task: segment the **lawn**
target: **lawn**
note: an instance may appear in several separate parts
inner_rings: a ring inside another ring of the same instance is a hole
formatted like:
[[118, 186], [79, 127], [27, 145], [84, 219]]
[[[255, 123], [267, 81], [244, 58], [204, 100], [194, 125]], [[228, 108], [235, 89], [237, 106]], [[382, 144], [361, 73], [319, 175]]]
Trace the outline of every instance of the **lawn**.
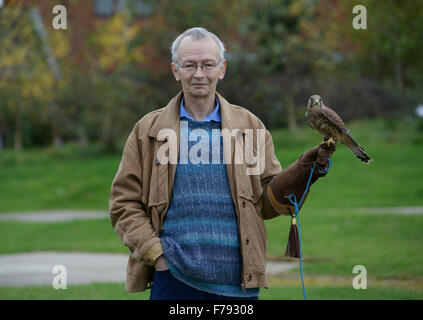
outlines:
[[[144, 300], [149, 298], [149, 291], [138, 293], [129, 293], [125, 291], [123, 283], [95, 283], [87, 285], [68, 286], [65, 290], [56, 290], [49, 286], [40, 286], [17, 288], [0, 287], [0, 299], [26, 300], [28, 299], [35, 300], [104, 300]], [[378, 288], [371, 288], [364, 290], [356, 290], [349, 286], [328, 287], [314, 286], [307, 289], [307, 299], [310, 300], [366, 300], [370, 299], [397, 300], [409, 300], [422, 299], [422, 295], [419, 291], [404, 289]], [[300, 300], [304, 298], [301, 289], [297, 286], [275, 286], [270, 289], [262, 289], [260, 295], [260, 299], [265, 300]]]
[[[398, 281], [415, 281], [421, 288], [393, 288], [369, 285], [368, 290], [355, 290], [349, 285], [335, 286], [328, 283], [321, 285], [305, 282], [311, 299], [423, 299], [423, 267], [423, 237], [420, 232], [423, 227], [423, 215], [373, 214], [359, 208], [417, 206], [423, 206], [423, 133], [415, 123], [372, 121], [361, 121], [350, 125], [351, 134], [363, 146], [374, 161], [368, 165], [362, 164], [341, 144], [333, 157], [333, 167], [326, 177], [316, 182], [300, 214], [304, 262], [303, 275], [320, 275], [353, 279], [352, 269], [356, 265], [365, 265], [368, 278]], [[120, 155], [100, 155], [92, 150], [78, 148], [69, 144], [60, 150], [49, 149], [24, 151], [19, 157], [9, 150], [0, 153], [0, 212], [7, 212], [52, 209], [94, 209], [107, 210], [110, 185], [119, 164]], [[11, 222], [0, 222], [0, 254], [45, 250], [115, 252], [128, 252], [114, 233], [108, 219], [51, 224]], [[123, 284], [94, 284], [87, 286], [73, 286], [63, 293], [46, 287], [14, 288], [0, 288], [0, 299], [20, 298], [71, 299], [76, 296], [85, 299], [119, 299], [124, 298], [143, 299], [146, 295], [133, 295], [123, 292]], [[307, 127], [293, 134], [284, 130], [272, 131], [276, 154], [283, 167], [288, 166], [302, 152], [319, 143], [320, 137]], [[289, 217], [280, 217], [266, 222], [268, 237], [268, 256], [272, 259], [283, 259], [290, 224]], [[262, 299], [302, 299], [301, 285], [283, 284], [275, 282], [269, 290], [262, 290]], [[299, 270], [293, 270], [290, 275], [295, 275]]]

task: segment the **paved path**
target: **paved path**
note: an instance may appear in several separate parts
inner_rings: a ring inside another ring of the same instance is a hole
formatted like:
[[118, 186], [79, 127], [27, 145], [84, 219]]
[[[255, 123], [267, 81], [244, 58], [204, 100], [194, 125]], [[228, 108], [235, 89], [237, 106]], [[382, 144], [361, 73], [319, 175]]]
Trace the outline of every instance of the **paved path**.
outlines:
[[121, 282], [125, 280], [126, 264], [129, 255], [117, 254], [85, 253], [81, 252], [76, 253], [72, 252], [35, 252], [31, 253], [24, 253], [5, 255], [0, 255], [0, 286], [21, 286], [44, 285], [52, 285], [53, 278], [58, 274], [53, 274], [53, 267], [57, 265], [62, 265], [66, 267], [67, 279], [67, 285], [84, 284], [95, 282]]
[[361, 213], [376, 214], [388, 214], [409, 215], [422, 215], [423, 213], [423, 207], [419, 206], [415, 206], [417, 207], [391, 207], [369, 208], [361, 208], [357, 209], [357, 212]]
[[[35, 252], [31, 253], [24, 253], [4, 255], [0, 255], [0, 286], [12, 286], [16, 287], [40, 285], [52, 285], [53, 279], [58, 273], [53, 273], [53, 267], [57, 265], [62, 265], [66, 267], [67, 279], [67, 285], [86, 284], [96, 282], [125, 282], [126, 278], [126, 265], [128, 258], [128, 254], [114, 254], [94, 253], [72, 252]], [[269, 262], [267, 270], [268, 275], [276, 275], [298, 266], [297, 262]]]
[[[0, 213], [0, 221], [18, 221], [27, 222], [50, 223], [62, 222], [86, 219], [109, 219], [109, 214], [107, 211], [85, 210], [50, 210], [48, 211], [15, 212], [13, 213]], [[355, 212], [365, 214], [384, 214], [407, 215], [423, 215], [423, 206], [417, 206], [415, 207], [392, 207], [370, 208], [358, 208]]]
[[109, 218], [109, 213], [106, 211], [82, 210], [51, 210], [47, 211], [36, 211], [26, 212], [4, 213], [0, 213], [0, 221], [13, 221], [32, 222], [51, 223], [62, 222], [85, 219], [100, 219]]

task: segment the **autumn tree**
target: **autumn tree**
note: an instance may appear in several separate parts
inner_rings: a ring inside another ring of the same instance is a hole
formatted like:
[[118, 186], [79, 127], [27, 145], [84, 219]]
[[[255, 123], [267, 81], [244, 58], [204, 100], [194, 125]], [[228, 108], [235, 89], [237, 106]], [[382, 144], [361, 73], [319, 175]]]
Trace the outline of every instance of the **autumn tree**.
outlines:
[[52, 98], [52, 88], [54, 81], [53, 76], [45, 62], [41, 52], [41, 44], [35, 33], [29, 11], [19, 6], [4, 7], [0, 11], [0, 71], [1, 75], [0, 80], [0, 116], [11, 119], [14, 132], [14, 148], [18, 151], [22, 149], [23, 143], [23, 122], [27, 119], [31, 119], [35, 124], [37, 119], [44, 117], [48, 110], [48, 106]]
[[142, 100], [138, 100], [137, 92], [139, 84], [136, 77], [137, 73], [133, 66], [142, 58], [137, 44], [133, 42], [139, 27], [133, 21], [127, 11], [123, 10], [115, 15], [108, 21], [100, 25], [91, 35], [88, 40], [88, 45], [91, 50], [88, 59], [90, 67], [88, 71], [93, 90], [93, 104], [85, 113], [85, 125], [94, 126], [99, 130], [97, 138], [108, 151], [117, 150], [120, 146], [120, 140], [142, 115]]

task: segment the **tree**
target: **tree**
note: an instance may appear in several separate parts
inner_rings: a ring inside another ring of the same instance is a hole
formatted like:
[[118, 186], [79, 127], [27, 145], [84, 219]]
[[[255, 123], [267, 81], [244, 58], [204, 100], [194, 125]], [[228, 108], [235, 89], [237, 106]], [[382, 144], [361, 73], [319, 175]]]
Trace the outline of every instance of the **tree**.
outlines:
[[368, 32], [360, 33], [354, 30], [353, 36], [359, 48], [359, 62], [362, 66], [361, 70], [365, 73], [369, 73], [384, 81], [390, 88], [402, 94], [409, 90], [416, 91], [420, 88], [423, 81], [423, 62], [420, 58], [423, 51], [423, 30], [421, 27], [421, 21], [423, 21], [423, 5], [422, 1], [414, 0], [407, 0], [403, 1], [397, 0], [375, 1], [373, 0], [366, 4], [368, 15]]
[[329, 9], [330, 1], [325, 0], [328, 27], [331, 31], [330, 36], [337, 41], [326, 42], [331, 46], [331, 50], [338, 55], [339, 60], [331, 76], [339, 85], [347, 83], [352, 90], [348, 95], [340, 91], [337, 101], [341, 102], [346, 114], [353, 112], [357, 115], [379, 116], [398, 115], [408, 111], [423, 99], [421, 84], [423, 80], [423, 61], [418, 58], [423, 50], [423, 31], [419, 24], [423, 18], [423, 2], [416, 0], [395, 0], [379, 1], [371, 0], [364, 3], [367, 13], [367, 29], [354, 29], [351, 24], [355, 15], [351, 11], [358, 2], [351, 0], [339, 1]]
[[100, 26], [92, 33], [89, 39], [89, 45], [92, 54], [89, 58], [90, 69], [89, 73], [93, 91], [94, 101], [84, 120], [89, 125], [95, 124], [99, 131], [98, 138], [106, 149], [110, 151], [118, 150], [121, 136], [126, 134], [129, 124], [134, 121], [134, 109], [140, 107], [137, 97], [138, 84], [132, 76], [134, 65], [143, 56], [139, 54], [139, 44], [134, 43], [134, 38], [140, 27], [134, 23], [127, 11], [122, 11]]
[[279, 110], [285, 110], [288, 128], [294, 131], [297, 127], [297, 111], [295, 98], [306, 83], [330, 65], [327, 49], [323, 40], [325, 29], [318, 28], [317, 19], [318, 7], [315, 1], [301, 0], [256, 0], [254, 4], [253, 13], [248, 22], [248, 30], [256, 38], [258, 60], [268, 75], [269, 84], [274, 90], [273, 96]]
[[21, 151], [23, 143], [22, 128], [24, 119], [29, 117], [35, 119], [42, 116], [46, 113], [49, 102], [52, 98], [52, 88], [54, 80], [41, 54], [40, 43], [34, 32], [28, 11], [19, 6], [4, 7], [0, 12], [0, 96], [2, 102], [0, 106], [0, 114], [10, 114], [13, 119], [14, 135], [14, 150]]

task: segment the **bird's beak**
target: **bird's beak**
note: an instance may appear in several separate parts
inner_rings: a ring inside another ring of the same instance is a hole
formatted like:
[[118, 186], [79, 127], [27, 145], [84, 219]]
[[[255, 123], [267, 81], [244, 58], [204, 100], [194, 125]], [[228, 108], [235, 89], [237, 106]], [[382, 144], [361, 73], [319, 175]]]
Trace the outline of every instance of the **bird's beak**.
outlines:
[[320, 103], [316, 100], [313, 100], [312, 103], [312, 105], [317, 105]]

